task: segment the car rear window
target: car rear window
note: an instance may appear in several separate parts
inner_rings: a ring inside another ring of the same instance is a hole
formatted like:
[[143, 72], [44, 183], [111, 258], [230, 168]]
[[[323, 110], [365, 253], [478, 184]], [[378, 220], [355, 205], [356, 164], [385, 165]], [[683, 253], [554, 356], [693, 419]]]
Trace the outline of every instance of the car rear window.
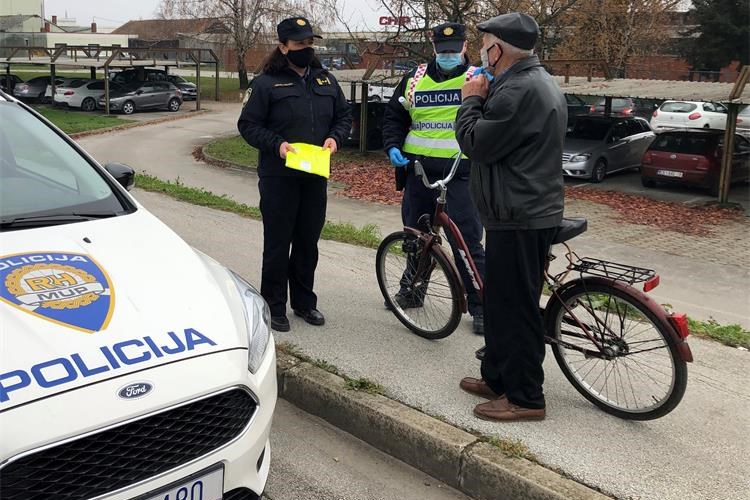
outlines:
[[650, 150], [669, 152], [684, 154], [708, 154], [715, 149], [718, 139], [718, 135], [700, 134], [662, 134], [655, 139], [650, 146]]
[[662, 104], [660, 110], [664, 112], [679, 113], [689, 113], [697, 109], [697, 105], [691, 103], [681, 102], [670, 102]]

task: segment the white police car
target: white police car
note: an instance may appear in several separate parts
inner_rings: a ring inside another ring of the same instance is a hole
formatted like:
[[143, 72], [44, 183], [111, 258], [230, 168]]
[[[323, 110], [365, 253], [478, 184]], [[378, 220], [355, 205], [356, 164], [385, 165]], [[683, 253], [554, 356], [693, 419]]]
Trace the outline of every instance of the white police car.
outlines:
[[103, 168], [57, 129], [22, 103], [0, 92], [0, 392], [0, 500], [60, 499], [233, 500], [258, 498], [264, 488], [270, 464], [269, 432], [276, 400], [275, 350], [268, 326], [269, 313], [265, 302], [246, 281], [192, 248], [136, 202], [125, 190], [133, 184], [133, 170], [116, 163]]

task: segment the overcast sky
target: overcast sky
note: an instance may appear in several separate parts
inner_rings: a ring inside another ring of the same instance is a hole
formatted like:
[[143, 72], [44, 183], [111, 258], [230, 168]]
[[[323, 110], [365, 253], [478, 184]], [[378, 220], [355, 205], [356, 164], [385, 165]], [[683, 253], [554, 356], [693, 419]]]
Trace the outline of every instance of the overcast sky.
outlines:
[[[45, 0], [45, 16], [49, 19], [52, 15], [56, 15], [60, 18], [64, 17], [67, 10], [67, 16], [75, 18], [79, 24], [86, 25], [93, 21], [97, 22], [100, 27], [116, 27], [130, 20], [154, 18], [160, 2], [159, 0], [127, 0], [126, 2], [106, 0]], [[368, 25], [373, 29], [377, 28], [378, 16], [387, 14], [382, 8], [379, 0], [342, 0], [345, 4], [345, 19], [352, 19], [354, 26]]]

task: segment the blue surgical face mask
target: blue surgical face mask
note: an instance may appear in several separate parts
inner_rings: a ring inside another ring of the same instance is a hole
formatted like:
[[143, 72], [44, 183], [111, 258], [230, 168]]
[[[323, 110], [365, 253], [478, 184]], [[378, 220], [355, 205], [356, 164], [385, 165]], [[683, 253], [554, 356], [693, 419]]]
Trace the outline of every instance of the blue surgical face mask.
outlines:
[[448, 72], [452, 71], [462, 64], [463, 60], [462, 54], [458, 53], [440, 53], [436, 55], [436, 61], [440, 68], [444, 71]]

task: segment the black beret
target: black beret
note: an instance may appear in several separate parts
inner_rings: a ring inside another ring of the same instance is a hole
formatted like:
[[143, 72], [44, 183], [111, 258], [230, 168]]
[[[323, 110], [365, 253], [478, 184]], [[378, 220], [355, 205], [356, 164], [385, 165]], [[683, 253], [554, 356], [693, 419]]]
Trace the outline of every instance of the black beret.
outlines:
[[295, 17], [286, 19], [280, 22], [277, 27], [277, 32], [279, 41], [285, 41], [290, 40], [301, 41], [310, 38], [323, 38], [314, 34], [310, 23], [306, 18], [300, 17]]
[[477, 27], [480, 31], [492, 34], [512, 45], [519, 48], [528, 50], [533, 49], [539, 36], [539, 27], [534, 18], [526, 14], [520, 13], [509, 13], [492, 18], [487, 21], [478, 24]]

